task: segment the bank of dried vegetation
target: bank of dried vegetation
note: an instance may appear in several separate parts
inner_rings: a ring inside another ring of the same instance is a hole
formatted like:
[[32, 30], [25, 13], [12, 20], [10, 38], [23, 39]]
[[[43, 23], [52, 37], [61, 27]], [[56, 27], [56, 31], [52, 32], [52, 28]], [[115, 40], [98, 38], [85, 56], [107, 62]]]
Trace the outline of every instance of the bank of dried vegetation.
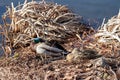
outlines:
[[[69, 9], [66, 6], [48, 2], [42, 1], [35, 1], [27, 2], [27, 0], [22, 4], [20, 4], [15, 7], [13, 3], [11, 3], [11, 7], [8, 7], [7, 10], [2, 17], [4, 23], [1, 27], [2, 44], [2, 48], [4, 52], [5, 56], [1, 57], [0, 62], [0, 79], [5, 80], [119, 80], [120, 76], [120, 21], [120, 13], [112, 18], [106, 23], [105, 24], [103, 20], [103, 23], [99, 29], [97, 30], [92, 29], [89, 25], [85, 24], [82, 17], [74, 13]], [[80, 50], [87, 50], [85, 49], [94, 50], [98, 55], [102, 55], [99, 57], [97, 57], [90, 59], [87, 58], [78, 60], [73, 62], [72, 61], [70, 62], [66, 60], [65, 56], [46, 58], [42, 61], [40, 55], [36, 53], [31, 50], [30, 45], [35, 37], [39, 37], [47, 41], [51, 41], [52, 40], [63, 46], [69, 53], [70, 54], [74, 48], [78, 48]]]

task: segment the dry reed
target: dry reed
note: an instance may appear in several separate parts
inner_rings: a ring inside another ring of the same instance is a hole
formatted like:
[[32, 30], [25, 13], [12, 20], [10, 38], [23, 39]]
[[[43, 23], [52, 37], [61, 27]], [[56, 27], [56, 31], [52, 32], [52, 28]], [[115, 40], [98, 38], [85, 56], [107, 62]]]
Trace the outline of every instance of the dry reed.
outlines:
[[106, 24], [104, 23], [105, 19], [104, 19], [102, 24], [100, 28], [99, 27], [97, 34], [96, 32], [95, 37], [99, 38], [98, 39], [98, 42], [110, 43], [114, 43], [112, 44], [117, 43], [116, 45], [119, 45], [120, 43], [120, 10], [118, 14], [118, 15], [115, 16], [108, 20], [108, 22]]
[[[8, 58], [3, 58], [0, 62], [0, 79], [6, 80], [7, 79], [18, 80], [22, 79], [22, 80], [26, 79], [27, 80], [34, 80], [43, 79], [47, 80], [52, 79], [50, 80], [57, 79], [78, 79], [91, 80], [89, 79], [100, 80], [109, 80], [111, 79], [118, 80], [117, 77], [118, 77], [115, 72], [117, 72], [116, 67], [118, 68], [120, 64], [119, 60], [120, 62], [119, 55], [116, 59], [101, 57], [99, 61], [99, 59], [93, 59], [85, 61], [81, 64], [71, 64], [63, 60], [59, 61], [52, 62], [48, 64], [41, 63], [39, 56], [32, 52], [31, 51], [29, 47], [23, 48], [28, 44], [30, 44], [31, 40], [36, 37], [40, 37], [44, 39], [49, 40], [65, 41], [68, 39], [73, 39], [73, 42], [71, 41], [72, 46], [77, 46], [80, 48], [84, 49], [86, 48], [93, 49], [97, 50], [99, 54], [110, 53], [118, 52], [120, 49], [119, 45], [116, 43], [120, 43], [119, 35], [120, 28], [119, 24], [120, 14], [120, 12], [118, 16], [114, 17], [108, 21], [108, 23], [102, 25], [101, 27], [95, 35], [96, 36], [91, 36], [87, 35], [85, 31], [87, 31], [91, 28], [88, 28], [86, 24], [79, 22], [83, 19], [80, 16], [73, 13], [65, 6], [60, 5], [43, 1], [35, 1], [27, 2], [27, 0], [22, 4], [17, 5], [19, 6], [14, 7], [13, 3], [11, 3], [11, 7], [8, 7], [7, 11], [4, 13], [3, 18], [4, 25], [0, 27], [3, 41], [3, 49], [6, 49], [6, 46], [9, 46], [9, 49], [12, 48], [11, 53], [17, 47], [23, 47], [21, 48], [16, 50], [15, 54], [17, 54], [12, 57]], [[103, 44], [99, 43], [99, 41], [109, 43], [107, 44]], [[81, 38], [79, 34], [82, 33], [83, 31], [83, 37]], [[10, 24], [8, 21], [6, 20], [10, 20]], [[75, 41], [74, 39], [75, 36]]]
[[[88, 25], [85, 24], [80, 22], [81, 19], [82, 21], [82, 17], [73, 13], [64, 5], [59, 5], [56, 3], [51, 3], [43, 1], [35, 1], [27, 2], [27, 0], [24, 0], [26, 1], [22, 4], [20, 4], [17, 6], [15, 8], [13, 3], [11, 3], [11, 7], [8, 7], [6, 12], [4, 13], [3, 18], [4, 23], [3, 30], [5, 31], [4, 36], [5, 34], [6, 43], [10, 43], [9, 44], [11, 47], [24, 46], [27, 44], [29, 44], [33, 38], [38, 37], [40, 37], [46, 40], [54, 40], [63, 41], [66, 39], [71, 38], [69, 37], [74, 37], [75, 34], [78, 34], [86, 30], [89, 30]], [[10, 20], [10, 24], [6, 21], [9, 20]]]

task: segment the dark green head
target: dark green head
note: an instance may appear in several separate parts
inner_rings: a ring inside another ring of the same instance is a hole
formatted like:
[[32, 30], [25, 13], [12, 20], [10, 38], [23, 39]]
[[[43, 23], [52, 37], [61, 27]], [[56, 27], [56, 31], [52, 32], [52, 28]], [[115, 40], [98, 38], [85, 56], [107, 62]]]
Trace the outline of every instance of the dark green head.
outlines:
[[41, 38], [33, 38], [34, 43], [44, 42], [45, 41]]

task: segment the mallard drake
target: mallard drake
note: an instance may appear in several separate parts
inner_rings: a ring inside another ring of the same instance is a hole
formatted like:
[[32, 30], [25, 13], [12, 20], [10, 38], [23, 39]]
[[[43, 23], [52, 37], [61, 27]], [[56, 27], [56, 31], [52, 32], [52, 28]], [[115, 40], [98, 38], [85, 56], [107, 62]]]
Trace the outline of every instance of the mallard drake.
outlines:
[[31, 49], [34, 51], [38, 54], [49, 56], [58, 56], [65, 55], [68, 53], [66, 51], [62, 46], [55, 43], [52, 43], [48, 41], [48, 42], [40, 38], [35, 38], [34, 37], [33, 42], [31, 46]]

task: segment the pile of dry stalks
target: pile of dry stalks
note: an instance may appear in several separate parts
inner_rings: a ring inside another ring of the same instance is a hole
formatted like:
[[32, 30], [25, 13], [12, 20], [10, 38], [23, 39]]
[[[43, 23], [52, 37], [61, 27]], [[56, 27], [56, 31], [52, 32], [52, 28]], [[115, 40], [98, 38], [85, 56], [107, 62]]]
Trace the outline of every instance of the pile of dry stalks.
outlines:
[[98, 50], [98, 51], [100, 54], [104, 54], [110, 57], [110, 56], [114, 57], [112, 56], [116, 57], [120, 55], [120, 13], [119, 11], [118, 15], [115, 16], [110, 19], [109, 19], [107, 23], [103, 23], [105, 22], [105, 19], [104, 19], [102, 24], [100, 28], [98, 28], [98, 30], [96, 34], [95, 33], [94, 37], [96, 40], [96, 45], [94, 45], [94, 47], [97, 46]]
[[[19, 6], [14, 7], [13, 3], [11, 3], [11, 7], [8, 7], [8, 8], [5, 14], [4, 12], [3, 18], [4, 24], [3, 28], [3, 32], [5, 37], [6, 43], [10, 43], [9, 45], [12, 47], [20, 46], [24, 46], [27, 44], [29, 44], [32, 39], [36, 37], [40, 37], [46, 40], [53, 40], [64, 41], [64, 40], [69, 38], [76, 34], [80, 33], [86, 30], [88, 30], [90, 29], [86, 27], [89, 26], [85, 24], [80, 22], [81, 19], [82, 21], [82, 17], [79, 16], [73, 13], [65, 6], [60, 5], [43, 1], [35, 1], [27, 2], [27, 0], [24, 0], [26, 1], [22, 4], [17, 5]], [[9, 22], [6, 20], [10, 20], [11, 21], [9, 25]]]
[[120, 13], [119, 11], [118, 15], [115, 16], [110, 19], [109, 20], [106, 24], [104, 23], [105, 19], [104, 19], [102, 24], [97, 33], [96, 35], [95, 33], [95, 37], [99, 38], [98, 42], [100, 42], [104, 43], [102, 42], [106, 43], [110, 43], [113, 44], [111, 43], [115, 44], [116, 42], [116, 46], [120, 44]]

